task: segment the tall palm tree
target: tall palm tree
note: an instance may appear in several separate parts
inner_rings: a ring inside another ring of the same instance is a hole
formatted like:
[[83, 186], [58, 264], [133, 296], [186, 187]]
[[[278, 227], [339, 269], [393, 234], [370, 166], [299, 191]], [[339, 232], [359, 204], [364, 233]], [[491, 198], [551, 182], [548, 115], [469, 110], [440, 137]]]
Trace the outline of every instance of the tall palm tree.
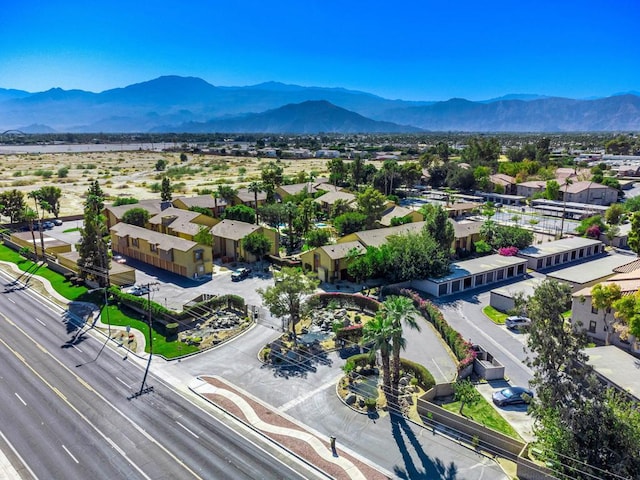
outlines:
[[254, 205], [256, 217], [256, 224], [259, 224], [258, 207], [258, 193], [262, 192], [263, 191], [263, 187], [261, 183], [259, 182], [255, 181], [251, 182], [247, 189], [250, 192], [254, 193]]
[[[42, 195], [40, 190], [35, 190], [27, 194], [28, 197], [34, 200], [35, 212], [36, 215], [39, 219], [39, 230], [41, 245], [41, 250], [43, 261], [45, 260], [45, 251], [43, 229], [44, 216], [44, 212], [45, 208], [42, 204], [47, 202], [43, 202]], [[36, 248], [34, 244], [34, 254], [37, 259]], [[41, 215], [39, 212], [38, 206], [41, 206]]]
[[572, 180], [568, 177], [566, 178], [565, 179], [564, 185], [563, 200], [563, 210], [561, 224], [560, 234], [560, 238], [564, 237], [563, 236], [564, 229], [564, 225], [566, 210], [567, 196], [567, 192], [568, 186], [572, 184]]
[[33, 249], [34, 257], [37, 261], [38, 254], [37, 256], [36, 240], [34, 231], [33, 226], [34, 220], [38, 219], [38, 215], [33, 209], [29, 207], [25, 207], [22, 215], [22, 219], [28, 222], [29, 227], [31, 234], [33, 242]]
[[406, 348], [406, 341], [403, 337], [403, 324], [412, 329], [420, 331], [420, 327], [416, 319], [418, 312], [410, 298], [402, 296], [389, 296], [383, 303], [382, 307], [387, 317], [391, 320], [393, 327], [393, 340], [392, 361], [391, 384], [392, 399], [394, 404], [397, 398], [399, 386], [400, 374], [400, 351]]
[[382, 366], [383, 382], [383, 389], [388, 402], [391, 394], [391, 380], [390, 357], [392, 350], [392, 341], [394, 334], [394, 329], [393, 324], [390, 318], [386, 316], [384, 310], [379, 310], [373, 319], [369, 320], [363, 327], [363, 343], [368, 344], [372, 344], [372, 354], [380, 352]]

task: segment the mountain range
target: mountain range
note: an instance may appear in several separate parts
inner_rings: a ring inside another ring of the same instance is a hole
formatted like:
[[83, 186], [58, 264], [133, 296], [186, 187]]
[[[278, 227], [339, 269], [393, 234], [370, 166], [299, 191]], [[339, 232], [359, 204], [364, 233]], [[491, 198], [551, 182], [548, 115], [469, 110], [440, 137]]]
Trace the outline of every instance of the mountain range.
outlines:
[[97, 93], [80, 90], [65, 90], [57, 88], [35, 93], [12, 89], [0, 89], [0, 131], [15, 129], [28, 133], [72, 132], [156, 132], [365, 133], [408, 133], [426, 131], [521, 132], [613, 131], [640, 130], [640, 95], [636, 92], [621, 93], [610, 97], [590, 99], [571, 99], [529, 94], [511, 94], [483, 101], [472, 101], [454, 98], [446, 101], [411, 101], [386, 99], [369, 93], [338, 88], [306, 87], [270, 82], [244, 87], [218, 87], [196, 77], [164, 76], [153, 80]]

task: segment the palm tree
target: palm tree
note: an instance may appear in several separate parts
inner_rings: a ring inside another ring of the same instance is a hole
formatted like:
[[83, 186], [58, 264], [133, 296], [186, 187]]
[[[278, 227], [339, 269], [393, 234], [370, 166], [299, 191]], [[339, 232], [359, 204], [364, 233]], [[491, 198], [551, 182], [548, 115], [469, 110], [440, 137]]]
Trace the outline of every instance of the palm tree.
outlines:
[[262, 192], [263, 191], [263, 187], [261, 183], [259, 182], [255, 181], [251, 182], [247, 189], [250, 192], [254, 193], [254, 205], [256, 216], [256, 224], [259, 224], [258, 209], [258, 193]]
[[38, 217], [37, 213], [33, 209], [29, 207], [25, 207], [22, 215], [22, 219], [28, 222], [30, 231], [32, 236], [33, 244], [33, 249], [34, 257], [37, 261], [38, 254], [37, 256], [36, 241], [34, 230], [33, 227], [33, 223]]
[[[43, 202], [41, 192], [40, 190], [34, 190], [26, 195], [34, 200], [35, 209], [35, 213], [37, 218], [39, 217], [39, 231], [41, 243], [41, 250], [43, 261], [45, 260], [45, 251], [43, 230], [44, 212], [44, 206], [41, 204], [47, 202]], [[37, 260], [37, 252], [36, 254], [35, 243], [34, 245], [34, 255]], [[42, 214], [40, 215], [38, 208], [39, 204], [41, 206], [41, 210]]]
[[363, 327], [363, 343], [368, 344], [372, 344], [371, 348], [371, 352], [374, 356], [376, 352], [380, 352], [382, 366], [383, 382], [383, 389], [388, 402], [391, 394], [391, 381], [390, 358], [392, 347], [392, 340], [394, 336], [394, 328], [391, 319], [385, 315], [384, 310], [379, 310], [373, 319], [369, 320]]
[[566, 178], [565, 179], [564, 185], [563, 200], [563, 212], [562, 216], [560, 234], [560, 238], [564, 237], [563, 236], [564, 229], [564, 225], [566, 210], [567, 196], [567, 192], [568, 186], [572, 184], [572, 180], [568, 177]]
[[406, 340], [402, 337], [403, 329], [403, 324], [411, 328], [419, 331], [420, 327], [416, 320], [418, 313], [410, 298], [402, 296], [389, 296], [383, 303], [382, 307], [386, 315], [391, 321], [393, 325], [393, 342], [391, 383], [393, 404], [396, 404], [398, 392], [400, 376], [400, 351], [406, 348]]

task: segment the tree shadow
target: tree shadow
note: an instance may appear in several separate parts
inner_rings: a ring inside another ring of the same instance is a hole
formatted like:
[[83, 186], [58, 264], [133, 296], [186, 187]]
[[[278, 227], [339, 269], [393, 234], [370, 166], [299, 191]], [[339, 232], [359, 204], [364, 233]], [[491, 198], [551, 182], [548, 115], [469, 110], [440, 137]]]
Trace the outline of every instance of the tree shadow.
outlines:
[[[410, 423], [402, 416], [392, 413], [390, 417], [392, 429], [392, 435], [398, 446], [402, 456], [404, 465], [396, 465], [393, 469], [394, 473], [398, 478], [410, 480], [420, 479], [431, 480], [435, 479], [448, 480], [457, 480], [458, 476], [458, 470], [455, 464], [452, 462], [446, 467], [439, 458], [433, 459], [425, 452], [423, 448], [411, 427]], [[416, 465], [410, 451], [410, 448], [417, 456], [421, 465]]]

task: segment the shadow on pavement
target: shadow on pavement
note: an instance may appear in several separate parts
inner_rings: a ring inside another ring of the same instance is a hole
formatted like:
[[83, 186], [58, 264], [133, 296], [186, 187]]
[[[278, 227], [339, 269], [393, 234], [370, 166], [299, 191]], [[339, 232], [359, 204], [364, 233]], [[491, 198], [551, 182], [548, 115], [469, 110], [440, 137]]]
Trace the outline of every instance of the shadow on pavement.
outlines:
[[[393, 437], [398, 446], [404, 461], [404, 465], [396, 465], [393, 469], [394, 473], [398, 478], [410, 480], [420, 479], [431, 480], [435, 479], [450, 480], [458, 480], [457, 469], [453, 462], [447, 467], [438, 459], [432, 459], [424, 450], [414, 432], [410, 423], [402, 416], [392, 413], [390, 417]], [[420, 464], [417, 466], [410, 452], [414, 452], [417, 456]]]

